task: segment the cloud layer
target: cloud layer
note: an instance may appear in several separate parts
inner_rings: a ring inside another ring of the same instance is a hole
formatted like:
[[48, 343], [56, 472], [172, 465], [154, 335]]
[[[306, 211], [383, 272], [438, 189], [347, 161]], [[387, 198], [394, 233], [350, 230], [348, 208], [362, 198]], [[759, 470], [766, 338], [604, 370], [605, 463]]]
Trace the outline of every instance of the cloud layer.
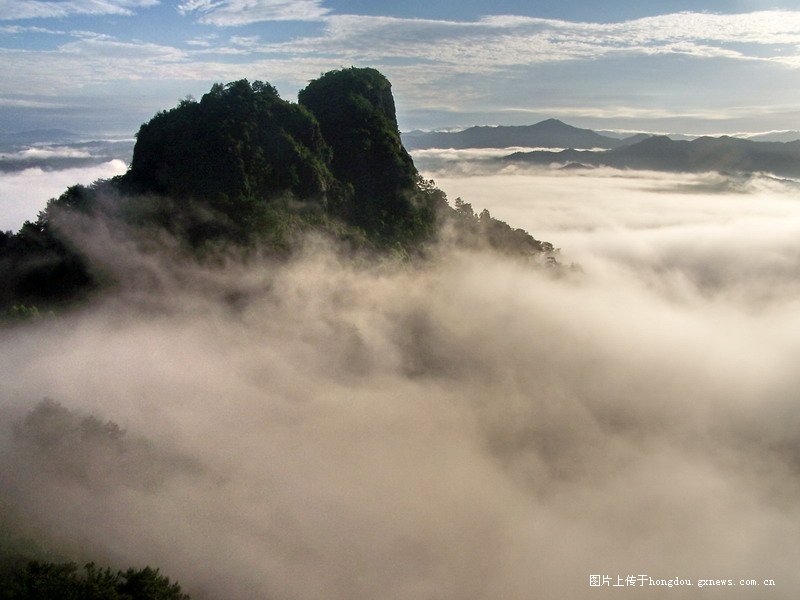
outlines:
[[766, 11], [743, 14], [677, 13], [613, 23], [584, 23], [516, 16], [489, 16], [473, 22], [373, 17], [357, 15], [334, 15], [327, 18], [324, 35], [273, 46], [299, 52], [336, 52], [363, 60], [397, 57], [425, 59], [461, 70], [582, 59], [595, 59], [612, 55], [641, 54], [684, 54], [706, 58], [756, 59], [775, 60], [797, 67], [794, 58], [764, 56], [755, 48], [741, 50], [727, 49], [726, 44], [753, 44], [757, 46], [796, 45], [800, 40], [800, 11]]
[[[798, 424], [798, 290], [800, 208], [784, 182], [603, 172], [585, 176], [534, 172], [438, 179], [443, 188], [474, 203], [563, 247], [563, 261], [578, 260], [584, 270], [556, 278], [516, 261], [441, 248], [431, 263], [418, 267], [351, 258], [314, 239], [288, 263], [226, 261], [223, 268], [199, 268], [163, 251], [143, 250], [126, 236], [101, 224], [73, 224], [89, 253], [123, 276], [119, 294], [91, 312], [1, 332], [0, 349], [4, 426], [0, 440], [0, 491], [25, 524], [48, 533], [51, 544], [79, 541], [81, 549], [125, 563], [156, 563], [192, 592], [235, 598], [343, 599], [596, 598], [588, 575], [776, 580], [766, 597], [786, 600], [796, 595], [800, 506]], [[84, 436], [58, 433], [88, 414], [115, 421], [128, 432], [122, 441], [87, 424]], [[630, 592], [652, 598], [697, 598], [698, 589], [647, 587]], [[753, 598], [752, 590], [704, 588], [707, 598]], [[68, 453], [48, 454], [36, 440], [72, 444]], [[61, 401], [66, 412], [35, 405], [45, 396]], [[159, 477], [142, 477], [144, 463], [154, 465]]]
[[0, 0], [0, 20], [9, 20], [43, 18], [63, 18], [75, 15], [132, 15], [135, 9], [150, 7], [158, 4], [160, 0]]
[[44, 209], [48, 200], [59, 196], [67, 187], [77, 184], [89, 185], [98, 179], [107, 179], [124, 173], [128, 166], [121, 160], [115, 159], [104, 163], [87, 167], [65, 169], [57, 171], [46, 171], [37, 167], [14, 172], [0, 172], [0, 204], [2, 212], [0, 227], [3, 231], [17, 231], [26, 220], [35, 221], [39, 211]]
[[199, 22], [224, 27], [245, 25], [251, 23], [266, 21], [301, 20], [318, 20], [328, 13], [329, 9], [322, 7], [322, 0], [187, 0], [178, 4], [178, 9], [181, 14], [200, 14]]
[[[189, 82], [228, 81], [244, 77], [266, 79], [293, 93], [322, 71], [353, 65], [375, 66], [385, 72], [395, 84], [403, 117], [421, 112], [429, 119], [411, 126], [435, 127], [542, 118], [559, 115], [595, 120], [616, 119], [629, 128], [673, 120], [685, 131], [688, 122], [713, 120], [737, 122], [732, 131], [783, 129], [800, 114], [800, 106], [791, 92], [799, 81], [800, 11], [777, 10], [732, 14], [681, 12], [604, 24], [495, 14], [472, 20], [423, 19], [336, 13], [317, 1], [183, 1], [169, 17], [177, 22], [175, 36], [122, 36], [117, 32], [38, 28], [22, 23], [0, 28], [4, 42], [0, 55], [6, 66], [6, 85], [0, 104], [25, 101], [42, 105], [74, 95], [83, 96], [86, 88], [113, 96], [121, 82], [140, 90], [148, 82], [181, 82], [185, 93], [203, 92]], [[90, 3], [95, 9], [133, 11], [150, 3], [108, 3]], [[309, 21], [300, 33], [285, 34], [279, 28], [284, 21]], [[74, 3], [36, 3], [35, 7], [56, 5], [64, 11]], [[25, 43], [49, 35], [51, 43]], [[25, 90], [26, 98], [14, 96], [11, 90]], [[749, 81], [746, 91], [732, 82]], [[34, 3], [19, 3], [30, 11]], [[264, 22], [258, 30], [247, 25]]]

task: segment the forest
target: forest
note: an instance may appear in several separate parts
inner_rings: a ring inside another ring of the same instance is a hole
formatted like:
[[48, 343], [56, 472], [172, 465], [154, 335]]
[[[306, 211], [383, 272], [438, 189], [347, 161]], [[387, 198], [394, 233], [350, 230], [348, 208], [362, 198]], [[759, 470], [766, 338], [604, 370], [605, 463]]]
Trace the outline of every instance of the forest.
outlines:
[[6, 282], [0, 300], [7, 316], [15, 318], [85, 301], [113, 285], [112, 277], [89, 259], [69, 227], [78, 219], [101, 219], [127, 228], [137, 238], [151, 238], [166, 234], [199, 259], [232, 247], [287, 256], [310, 231], [332, 238], [354, 251], [421, 257], [446, 234], [463, 247], [485, 247], [554, 264], [553, 246], [484, 213], [480, 215], [450, 206], [443, 192], [421, 177], [400, 140], [390, 82], [374, 68], [349, 68], [324, 74], [299, 92], [299, 104], [284, 101], [270, 83], [242, 80], [215, 86], [198, 101], [187, 97], [174, 108], [159, 112], [138, 131], [130, 169], [126, 174], [86, 186], [72, 186], [17, 232], [0, 232], [0, 276]]

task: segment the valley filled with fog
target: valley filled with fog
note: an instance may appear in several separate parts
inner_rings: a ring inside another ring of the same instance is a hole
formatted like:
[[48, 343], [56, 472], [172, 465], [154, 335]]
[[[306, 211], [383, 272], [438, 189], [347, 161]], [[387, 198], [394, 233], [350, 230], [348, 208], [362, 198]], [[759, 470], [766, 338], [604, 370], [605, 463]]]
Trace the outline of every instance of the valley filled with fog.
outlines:
[[617, 589], [589, 587], [589, 574], [648, 575], [655, 579], [775, 579], [775, 588], [641, 587], [623, 593], [642, 598], [794, 598], [799, 585], [800, 537], [800, 372], [800, 200], [797, 183], [763, 176], [686, 175], [630, 171], [494, 168], [473, 155], [414, 154], [421, 171], [447, 193], [559, 247], [559, 272], [496, 254], [455, 249], [444, 238], [423, 264], [351, 256], [313, 236], [288, 262], [222, 255], [217, 263], [199, 267], [166, 241], [145, 243], [115, 225], [87, 218], [64, 224], [93, 260], [119, 276], [120, 286], [101, 302], [56, 318], [9, 327], [0, 334], [0, 379], [5, 400], [0, 417], [0, 499], [22, 535], [33, 536], [62, 556], [159, 565], [197, 598], [453, 599], [612, 598]]

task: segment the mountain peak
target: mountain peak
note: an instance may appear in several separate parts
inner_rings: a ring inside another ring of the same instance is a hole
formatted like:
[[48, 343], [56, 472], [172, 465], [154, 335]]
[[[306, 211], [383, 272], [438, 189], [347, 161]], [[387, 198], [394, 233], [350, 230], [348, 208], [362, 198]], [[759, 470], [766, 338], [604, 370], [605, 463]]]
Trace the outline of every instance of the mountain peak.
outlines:
[[534, 124], [537, 125], [553, 125], [571, 127], [571, 126], [558, 119], [554, 118], [549, 118]]
[[414, 135], [406, 135], [404, 142], [409, 149], [440, 148], [504, 148], [516, 146], [529, 147], [570, 148], [581, 149], [604, 148], [608, 149], [621, 145], [619, 140], [601, 135], [591, 130], [575, 127], [555, 118], [550, 118], [531, 125], [521, 126], [472, 127], [459, 132], [446, 133], [442, 132]]

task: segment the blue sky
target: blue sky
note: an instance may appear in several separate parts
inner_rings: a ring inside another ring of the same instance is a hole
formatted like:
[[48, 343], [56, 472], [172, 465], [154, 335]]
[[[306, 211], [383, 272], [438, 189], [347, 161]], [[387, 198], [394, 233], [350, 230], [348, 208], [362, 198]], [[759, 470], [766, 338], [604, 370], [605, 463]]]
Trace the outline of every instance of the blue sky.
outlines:
[[402, 129], [468, 126], [474, 124], [525, 124], [551, 117], [594, 128], [700, 133], [749, 132], [800, 128], [800, 14], [796, 0], [663, 1], [485, 1], [263, 0], [0, 0], [0, 131], [58, 127], [81, 132], [131, 134], [156, 111], [173, 105], [185, 95], [201, 96], [213, 82], [244, 78], [270, 81], [288, 99], [320, 72], [351, 65], [377, 67], [392, 80]]

